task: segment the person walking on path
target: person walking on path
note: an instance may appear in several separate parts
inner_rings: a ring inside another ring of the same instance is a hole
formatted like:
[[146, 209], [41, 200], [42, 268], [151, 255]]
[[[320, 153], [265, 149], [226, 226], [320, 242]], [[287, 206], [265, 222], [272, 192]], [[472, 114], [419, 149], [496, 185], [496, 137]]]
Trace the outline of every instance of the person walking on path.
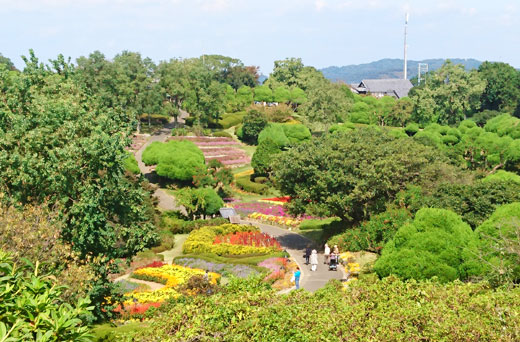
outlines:
[[328, 264], [329, 262], [330, 253], [331, 251], [329, 246], [327, 245], [329, 244], [325, 244], [324, 251], [324, 264]]
[[337, 245], [334, 245], [333, 252], [334, 254], [339, 255], [339, 250]]
[[311, 271], [315, 271], [317, 270], [318, 258], [317, 250], [313, 249], [310, 257], [311, 269]]
[[295, 272], [294, 273], [293, 277], [294, 277], [296, 291], [297, 290], [299, 289], [299, 283], [301, 275], [301, 272], [299, 267], [297, 267]]
[[309, 244], [308, 246], [307, 244], [307, 248], [306, 246], [304, 257], [305, 257], [306, 265], [310, 264], [309, 263], [309, 259], [311, 255], [311, 251], [312, 251]]

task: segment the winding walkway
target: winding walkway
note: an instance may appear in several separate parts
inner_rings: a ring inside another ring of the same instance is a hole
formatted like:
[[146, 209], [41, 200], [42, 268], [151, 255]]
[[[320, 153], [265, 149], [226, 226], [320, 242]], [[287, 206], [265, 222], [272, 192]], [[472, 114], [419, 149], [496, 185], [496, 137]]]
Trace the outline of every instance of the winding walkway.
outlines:
[[[346, 277], [343, 268], [340, 266], [337, 271], [328, 271], [328, 265], [324, 264], [324, 257], [322, 253], [318, 253], [318, 264], [317, 271], [311, 271], [311, 265], [305, 265], [304, 250], [308, 245], [313, 245], [313, 242], [299, 234], [274, 226], [256, 222], [248, 221], [242, 221], [242, 223], [254, 225], [260, 228], [261, 231], [275, 237], [290, 255], [298, 264], [302, 272], [300, 287], [306, 290], [313, 292], [324, 286], [329, 280], [334, 279], [342, 280]], [[171, 136], [171, 130], [174, 126], [174, 122], [170, 122], [161, 129], [150, 136], [148, 140], [135, 154], [141, 173], [152, 183], [157, 183], [153, 169], [145, 165], [142, 161], [142, 154], [146, 147], [153, 142], [157, 141], [164, 142]], [[174, 197], [162, 189], [158, 188], [154, 194], [159, 200], [158, 207], [163, 210], [185, 210], [176, 204]], [[179, 123], [183, 123], [185, 118], [189, 116], [188, 112], [182, 111], [179, 117]], [[165, 253], [165, 259], [174, 259], [171, 255]], [[150, 285], [149, 282], [138, 281]]]
[[[147, 146], [156, 141], [165, 142], [169, 136], [170, 137], [175, 124], [174, 121], [171, 121], [159, 130], [153, 133], [147, 141], [135, 154], [139, 169], [146, 179], [147, 179], [152, 183], [157, 183], [158, 181], [152, 167], [146, 166], [142, 161], [142, 155]], [[158, 187], [154, 192], [154, 196], [158, 198], [158, 207], [163, 210], [184, 210], [184, 208], [178, 206], [175, 201], [174, 197], [170, 195], [164, 190]], [[178, 123], [183, 124], [185, 118], [189, 116], [189, 114], [181, 109], [178, 121]]]
[[328, 271], [328, 265], [324, 264], [324, 257], [322, 253], [318, 253], [318, 265], [317, 270], [313, 272], [310, 265], [305, 265], [305, 260], [303, 256], [305, 247], [310, 244], [312, 248], [316, 248], [311, 240], [308, 239], [299, 234], [274, 226], [245, 220], [240, 223], [254, 225], [260, 228], [262, 232], [264, 232], [276, 238], [280, 243], [297, 263], [302, 271], [302, 277], [300, 283], [300, 287], [311, 292], [313, 292], [323, 287], [329, 280], [334, 279], [340, 280], [346, 278], [343, 267], [339, 266], [337, 271]]

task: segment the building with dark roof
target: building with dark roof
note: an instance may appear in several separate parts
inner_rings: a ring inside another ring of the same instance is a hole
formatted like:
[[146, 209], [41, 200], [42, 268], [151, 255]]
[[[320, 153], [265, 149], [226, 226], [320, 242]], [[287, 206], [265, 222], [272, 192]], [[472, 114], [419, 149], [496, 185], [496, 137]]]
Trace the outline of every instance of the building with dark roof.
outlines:
[[362, 80], [360, 84], [356, 87], [351, 88], [357, 93], [360, 94], [369, 94], [375, 97], [379, 98], [385, 96], [390, 96], [394, 97], [398, 99], [407, 96], [409, 91], [413, 86], [411, 82], [407, 79], [365, 79], [367, 80]]

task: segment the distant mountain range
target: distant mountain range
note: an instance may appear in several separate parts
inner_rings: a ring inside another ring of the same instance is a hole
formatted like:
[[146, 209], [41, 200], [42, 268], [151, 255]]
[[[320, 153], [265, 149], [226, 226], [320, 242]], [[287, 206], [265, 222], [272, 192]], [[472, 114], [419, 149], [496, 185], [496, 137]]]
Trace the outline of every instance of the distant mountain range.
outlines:
[[[362, 82], [360, 80], [367, 79], [398, 78], [403, 78], [403, 63], [405, 62], [401, 59], [384, 59], [365, 64], [343, 66], [341, 67], [333, 66], [321, 69], [325, 77], [332, 81], [343, 81], [349, 84]], [[419, 63], [428, 63], [429, 72], [440, 68], [446, 60], [444, 59], [429, 59], [425, 60], [419, 61], [408, 60], [408, 78], [410, 79], [417, 76]], [[478, 68], [482, 62], [474, 59], [461, 59], [455, 58], [450, 60], [455, 64], [463, 64], [467, 70]]]

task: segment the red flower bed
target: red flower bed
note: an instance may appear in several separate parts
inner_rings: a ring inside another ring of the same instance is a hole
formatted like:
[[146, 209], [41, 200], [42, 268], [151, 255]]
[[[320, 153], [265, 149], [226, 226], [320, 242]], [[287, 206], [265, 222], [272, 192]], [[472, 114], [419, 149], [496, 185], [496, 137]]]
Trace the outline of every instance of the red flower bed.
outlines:
[[144, 268], [158, 268], [163, 266], [166, 265], [166, 264], [160, 261], [153, 261], [153, 262], [144, 266], [136, 268], [136, 270]]
[[257, 232], [239, 232], [221, 236], [217, 236], [215, 239], [214, 244], [227, 243], [235, 245], [242, 245], [260, 247], [275, 247], [281, 249], [280, 243], [273, 237], [265, 233]]
[[143, 318], [145, 313], [151, 307], [159, 308], [163, 303], [138, 303], [130, 305], [123, 305], [123, 308], [120, 304], [114, 311], [120, 314], [122, 319], [139, 318]]
[[267, 201], [276, 202], [287, 203], [291, 201], [291, 200], [290, 196], [285, 196], [281, 197], [278, 197], [262, 199], [262, 201]]

